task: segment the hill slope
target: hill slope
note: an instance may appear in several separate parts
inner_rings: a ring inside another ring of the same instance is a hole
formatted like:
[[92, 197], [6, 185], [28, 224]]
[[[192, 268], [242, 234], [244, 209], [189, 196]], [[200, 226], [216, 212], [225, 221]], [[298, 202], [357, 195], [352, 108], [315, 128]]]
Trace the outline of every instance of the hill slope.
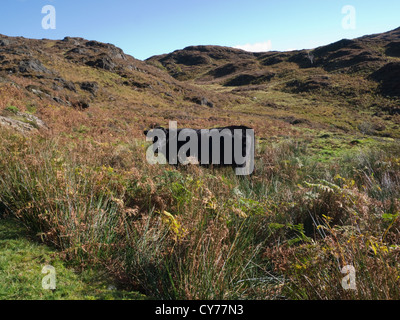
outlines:
[[[11, 214], [30, 229], [34, 238], [58, 249], [53, 255], [71, 262], [83, 270], [100, 269], [123, 288], [141, 292], [150, 298], [167, 299], [399, 299], [400, 187], [400, 105], [398, 95], [398, 29], [388, 33], [341, 41], [309, 51], [250, 53], [235, 49], [210, 46], [192, 47], [143, 62], [135, 59], [112, 45], [76, 38], [66, 38], [61, 41], [0, 37], [0, 215]], [[208, 127], [237, 124], [252, 126], [256, 134], [255, 172], [251, 177], [238, 177], [231, 168], [206, 168], [195, 166], [159, 166], [150, 164], [145, 157], [150, 143], [144, 142], [143, 129], [157, 124], [166, 125], [173, 119], [179, 126]], [[357, 291], [342, 291], [342, 268], [350, 263], [357, 269]], [[7, 249], [10, 240], [4, 231], [4, 269], [14, 270], [19, 257]], [[30, 243], [20, 239], [18, 246], [30, 247]], [[50, 260], [40, 252], [32, 258]], [[10, 294], [6, 284], [0, 291]], [[5, 276], [5, 282], [13, 284], [13, 280]], [[25, 249], [21, 256], [31, 258]], [[33, 287], [32, 295], [39, 294]]]
[[[229, 104], [229, 98], [205, 90], [199, 87], [177, 81], [166, 73], [142, 61], [135, 59], [113, 45], [77, 38], [66, 38], [61, 41], [14, 38], [0, 35], [0, 87], [1, 93], [0, 108], [3, 112], [2, 116], [9, 118], [10, 112], [3, 111], [33, 111], [45, 121], [51, 129], [58, 131], [68, 131], [72, 127], [79, 127], [83, 122], [75, 118], [79, 115], [87, 123], [98, 120], [92, 125], [99, 131], [104, 131], [110, 128], [133, 131], [132, 134], [138, 134], [150, 125], [171, 118], [186, 118], [189, 111], [194, 114], [207, 111], [212, 104], [202, 102], [216, 100], [223, 104]], [[64, 120], [76, 121], [75, 124], [56, 120], [61, 118], [60, 112], [64, 114]], [[17, 119], [26, 124], [29, 120], [19, 113]], [[143, 120], [139, 125], [136, 120], [138, 116]], [[96, 115], [89, 120], [88, 114]], [[17, 128], [19, 123], [12, 123]]]
[[127, 55], [114, 45], [68, 37], [61, 41], [47, 40], [37, 40], [0, 36], [0, 88], [2, 96], [0, 103], [1, 114], [0, 123], [10, 125], [23, 131], [35, 130], [43, 126], [57, 132], [90, 132], [100, 139], [103, 135], [118, 137], [118, 133], [129, 132], [131, 136], [140, 136], [144, 129], [157, 124], [167, 125], [170, 120], [178, 121], [180, 126], [210, 127], [234, 123], [253, 126], [260, 137], [266, 138], [284, 132], [289, 135], [302, 133], [296, 127], [305, 127], [349, 133], [366, 133], [380, 136], [399, 137], [399, 110], [398, 105], [399, 87], [398, 76], [400, 59], [398, 53], [399, 29], [383, 34], [368, 36], [353, 40], [344, 40], [312, 50], [285, 52], [251, 53], [237, 49], [214, 46], [193, 46], [164, 55], [152, 57], [144, 62]]
[[[399, 49], [400, 39], [400, 28], [382, 34], [366, 36], [352, 40], [344, 39], [335, 43], [310, 50], [304, 50], [288, 52], [277, 52], [253, 53], [227, 47], [211, 46], [193, 46], [167, 54], [151, 57], [146, 61], [157, 66], [161, 66], [177, 79], [188, 80], [192, 79], [200, 83], [219, 83], [227, 86], [238, 85], [246, 85], [270, 82], [275, 77], [281, 78], [288, 69], [295, 72], [294, 76], [301, 76], [302, 69], [311, 69], [322, 68], [321, 73], [371, 74], [389, 63], [398, 63], [400, 55]], [[399, 96], [400, 92], [394, 90], [393, 95]]]
[[[400, 63], [399, 47], [400, 41], [400, 28], [386, 33], [366, 36], [352, 40], [343, 39], [335, 43], [310, 50], [283, 52], [252, 53], [226, 47], [210, 46], [193, 46], [164, 55], [151, 57], [147, 62], [166, 71], [175, 78], [189, 83], [193, 83], [224, 92], [254, 99], [253, 107], [255, 114], [272, 108], [289, 111], [285, 114], [274, 112], [277, 119], [290, 119], [300, 117], [317, 126], [328, 123], [347, 132], [357, 130], [369, 123], [371, 127], [367, 132], [379, 135], [398, 136], [398, 122], [400, 89], [398, 80]], [[360, 114], [366, 117], [364, 123], [356, 122]], [[389, 125], [389, 130], [383, 129], [385, 123]], [[318, 108], [309, 108], [314, 104]]]

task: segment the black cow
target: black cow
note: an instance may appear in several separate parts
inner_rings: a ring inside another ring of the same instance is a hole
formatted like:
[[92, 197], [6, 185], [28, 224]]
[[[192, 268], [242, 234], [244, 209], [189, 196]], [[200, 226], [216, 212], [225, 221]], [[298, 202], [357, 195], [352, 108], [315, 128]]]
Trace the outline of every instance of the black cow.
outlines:
[[180, 163], [195, 163], [204, 166], [214, 165], [215, 166], [231, 166], [237, 169], [241, 168], [243, 170], [237, 170], [237, 174], [244, 175], [251, 174], [254, 166], [254, 130], [245, 126], [230, 126], [210, 129], [167, 129], [160, 127], [144, 131], [144, 134], [153, 141], [153, 153], [162, 153], [169, 164], [177, 165]]

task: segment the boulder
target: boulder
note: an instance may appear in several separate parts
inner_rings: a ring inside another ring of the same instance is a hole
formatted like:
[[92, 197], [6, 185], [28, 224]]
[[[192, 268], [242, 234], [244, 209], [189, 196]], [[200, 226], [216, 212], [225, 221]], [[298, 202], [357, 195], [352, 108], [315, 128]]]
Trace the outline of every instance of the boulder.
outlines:
[[47, 129], [47, 125], [43, 121], [37, 117], [33, 115], [19, 112], [17, 112], [10, 115], [6, 115], [0, 116], [0, 126], [10, 127], [23, 134], [28, 134], [37, 133], [39, 129]]
[[111, 58], [107, 56], [103, 56], [95, 60], [93, 60], [86, 62], [86, 65], [93, 67], [97, 67], [108, 71], [112, 71], [115, 69], [116, 65], [112, 60]]
[[44, 66], [39, 60], [35, 59], [28, 59], [26, 60], [21, 60], [19, 64], [18, 71], [22, 73], [33, 73], [52, 74], [52, 71], [51, 71], [45, 67]]

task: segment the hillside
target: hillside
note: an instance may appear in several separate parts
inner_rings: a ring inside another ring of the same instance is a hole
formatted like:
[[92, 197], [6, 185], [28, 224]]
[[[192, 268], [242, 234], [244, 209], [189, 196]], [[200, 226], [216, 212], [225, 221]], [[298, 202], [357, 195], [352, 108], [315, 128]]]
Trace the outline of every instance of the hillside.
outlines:
[[[99, 131], [113, 127], [117, 130], [129, 130], [136, 135], [152, 124], [174, 118], [188, 118], [188, 113], [192, 113], [194, 119], [198, 119], [194, 116], [208, 110], [201, 103], [207, 99], [219, 100], [220, 104], [229, 105], [229, 97], [222, 96], [204, 89], [177, 81], [164, 72], [126, 54], [120, 49], [112, 45], [76, 38], [66, 38], [62, 41], [38, 40], [0, 36], [0, 83], [1, 97], [0, 106], [2, 110], [13, 107], [21, 111], [37, 111], [50, 128], [57, 131], [69, 130], [83, 123], [89, 124], [94, 121], [93, 126]], [[75, 123], [56, 122], [60, 115]], [[88, 114], [96, 114], [95, 119], [90, 120]], [[139, 115], [143, 121], [138, 124], [136, 120]], [[26, 119], [25, 124], [31, 120]], [[78, 114], [80, 119], [75, 119]]]
[[[152, 64], [158, 66], [177, 79], [184, 80], [192, 80], [198, 83], [217, 83], [228, 87], [245, 86], [260, 84], [273, 84], [275, 79], [287, 80], [289, 71], [292, 78], [303, 77], [311, 74], [326, 78], [330, 75], [345, 74], [369, 76], [371, 80], [378, 82], [384, 79], [378, 76], [383, 67], [391, 63], [396, 66], [399, 61], [399, 46], [400, 28], [382, 34], [366, 36], [352, 40], [343, 39], [335, 43], [313, 49], [287, 52], [279, 52], [253, 53], [227, 47], [209, 46], [193, 46], [167, 54], [152, 57], [146, 60]], [[386, 94], [399, 97], [400, 93], [397, 87], [392, 90], [386, 90]], [[387, 89], [383, 82], [383, 91]], [[392, 75], [397, 72], [395, 67]]]
[[[290, 110], [291, 114], [279, 115], [278, 118], [301, 117], [316, 125], [322, 123], [331, 125], [346, 131], [351, 131], [365, 125], [357, 122], [358, 114], [362, 113], [365, 120], [378, 130], [371, 129], [376, 135], [398, 136], [398, 101], [400, 90], [398, 78], [400, 62], [398, 50], [400, 41], [400, 28], [386, 33], [362, 37], [354, 40], [341, 40], [335, 43], [310, 50], [283, 52], [252, 53], [230, 48], [214, 46], [193, 46], [164, 55], [151, 57], [147, 62], [166, 71], [175, 78], [187, 82], [205, 86], [216, 91], [227, 92], [254, 99], [253, 107], [265, 114], [278, 113], [270, 110], [276, 108]], [[292, 99], [297, 99], [294, 105]], [[330, 119], [324, 117], [329, 115]]]
[[[0, 274], [6, 283], [17, 277], [14, 261], [29, 253], [17, 251], [18, 244], [28, 248], [33, 241], [51, 246], [51, 258], [35, 244], [32, 256], [46, 263], [54, 260], [71, 284], [59, 288], [52, 297], [141, 298], [172, 300], [297, 299], [400, 299], [400, 239], [400, 128], [399, 55], [400, 29], [338, 42], [310, 50], [256, 53], [218, 46], [195, 46], [140, 61], [113, 45], [69, 36], [62, 40], [38, 40], [0, 35], [0, 227], [28, 230], [17, 237], [18, 243], [10, 248], [8, 234], [3, 231], [3, 266], [8, 273]], [[158, 166], [149, 164], [145, 156], [150, 143], [145, 141], [143, 130], [159, 125], [168, 126], [169, 121], [177, 121], [179, 127], [209, 128], [227, 125], [245, 125], [254, 128], [256, 137], [255, 171], [250, 177], [237, 177], [231, 167], [209, 168], [194, 166]], [[357, 292], [342, 288], [343, 267], [356, 268]], [[24, 296], [23, 287], [14, 282], [11, 287], [3, 286], [0, 293], [6, 298]], [[86, 272], [95, 269], [108, 277], [98, 285], [87, 284]], [[34, 286], [25, 294], [31, 297], [50, 297]], [[38, 276], [29, 273], [30, 264], [26, 264], [24, 282], [37, 281]], [[120, 291], [110, 292], [102, 286], [107, 283], [116, 284]], [[83, 271], [79, 276], [66, 266]], [[64, 294], [75, 287], [79, 292]]]
[[[2, 91], [1, 108], [15, 107], [20, 111], [35, 110], [39, 116], [52, 130], [68, 132], [72, 129], [79, 130], [80, 126], [92, 127], [100, 134], [112, 128], [119, 130], [128, 130], [134, 136], [140, 135], [143, 129], [159, 124], [167, 125], [169, 120], [177, 120], [181, 126], [204, 127], [235, 123], [253, 126], [262, 138], [274, 136], [283, 131], [289, 134], [299, 134], [296, 126], [356, 134], [360, 132], [378, 136], [395, 138], [399, 136], [398, 100], [399, 90], [397, 78], [400, 59], [398, 53], [399, 29], [384, 34], [368, 36], [353, 40], [342, 40], [336, 43], [311, 50], [284, 52], [251, 53], [236, 49], [212, 46], [199, 46], [191, 47], [165, 55], [152, 57], [145, 62], [135, 59], [113, 45], [76, 38], [66, 38], [61, 41], [24, 39], [1, 36], [0, 57], [0, 83]], [[60, 112], [69, 121], [54, 122]], [[20, 114], [16, 119], [28, 123], [34, 118], [28, 119]], [[10, 117], [10, 112], [3, 111], [2, 117]]]

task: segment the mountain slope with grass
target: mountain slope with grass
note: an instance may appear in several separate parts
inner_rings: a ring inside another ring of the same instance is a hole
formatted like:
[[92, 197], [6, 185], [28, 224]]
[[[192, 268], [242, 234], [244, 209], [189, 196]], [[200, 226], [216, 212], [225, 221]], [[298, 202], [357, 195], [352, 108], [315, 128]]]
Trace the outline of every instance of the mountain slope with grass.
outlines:
[[[121, 290], [123, 296], [98, 293], [103, 298], [135, 297], [137, 292], [156, 299], [399, 299], [400, 135], [400, 108], [397, 77], [399, 33], [397, 29], [386, 33], [341, 41], [311, 50], [288, 52], [251, 53], [236, 49], [211, 46], [194, 46], [140, 62], [113, 45], [77, 38], [58, 40], [39, 40], [0, 36], [0, 214], [12, 217], [29, 230], [30, 240], [17, 245], [22, 247], [40, 243], [50, 246], [57, 263], [72, 266], [84, 276], [88, 270], [96, 269]], [[251, 177], [238, 177], [231, 168], [206, 168], [194, 166], [158, 166], [147, 163], [146, 153], [150, 143], [145, 141], [143, 130], [159, 125], [168, 126], [169, 121], [177, 121], [179, 127], [208, 128], [230, 125], [244, 125], [254, 128], [256, 137], [255, 171]], [[357, 291], [345, 291], [341, 285], [342, 268], [353, 265], [357, 275]], [[13, 270], [17, 255], [10, 239], [5, 236], [2, 250], [6, 259], [1, 261], [4, 270]], [[54, 298], [81, 298], [83, 290], [78, 276], [78, 284], [56, 291]], [[23, 288], [4, 275], [11, 287], [1, 287], [1, 295], [23, 299]], [[52, 298], [31, 288], [26, 293], [28, 297]], [[38, 254], [39, 260], [48, 262], [47, 255]], [[31, 257], [26, 250], [21, 255]]]
[[348, 132], [356, 130], [374, 135], [398, 137], [398, 101], [400, 94], [398, 83], [398, 66], [400, 62], [397, 50], [400, 38], [400, 28], [386, 33], [367, 36], [352, 40], [344, 39], [332, 44], [313, 49], [288, 52], [251, 53], [236, 49], [214, 46], [193, 46], [164, 55], [151, 57], [146, 62], [166, 71], [175, 78], [186, 82], [201, 85], [216, 91], [248, 98], [242, 109], [246, 110], [248, 105], [257, 114], [269, 115], [279, 121], [306, 123], [310, 127], [333, 126], [342, 131]]
[[[278, 52], [274, 51], [262, 53], [253, 53], [227, 47], [213, 46], [193, 46], [167, 54], [150, 57], [147, 62], [167, 71], [175, 78], [183, 80], [192, 80], [198, 83], [217, 83], [227, 86], [246, 86], [254, 84], [267, 84], [276, 78], [285, 79], [285, 75], [290, 69], [292, 77], [300, 77], [309, 69], [317, 70], [323, 75], [346, 73], [356, 75], [370, 75], [389, 63], [399, 62], [398, 46], [399, 47], [400, 28], [386, 33], [367, 36], [352, 40], [346, 39], [324, 46], [312, 49], [286, 52]], [[392, 95], [400, 95], [398, 91]]]

